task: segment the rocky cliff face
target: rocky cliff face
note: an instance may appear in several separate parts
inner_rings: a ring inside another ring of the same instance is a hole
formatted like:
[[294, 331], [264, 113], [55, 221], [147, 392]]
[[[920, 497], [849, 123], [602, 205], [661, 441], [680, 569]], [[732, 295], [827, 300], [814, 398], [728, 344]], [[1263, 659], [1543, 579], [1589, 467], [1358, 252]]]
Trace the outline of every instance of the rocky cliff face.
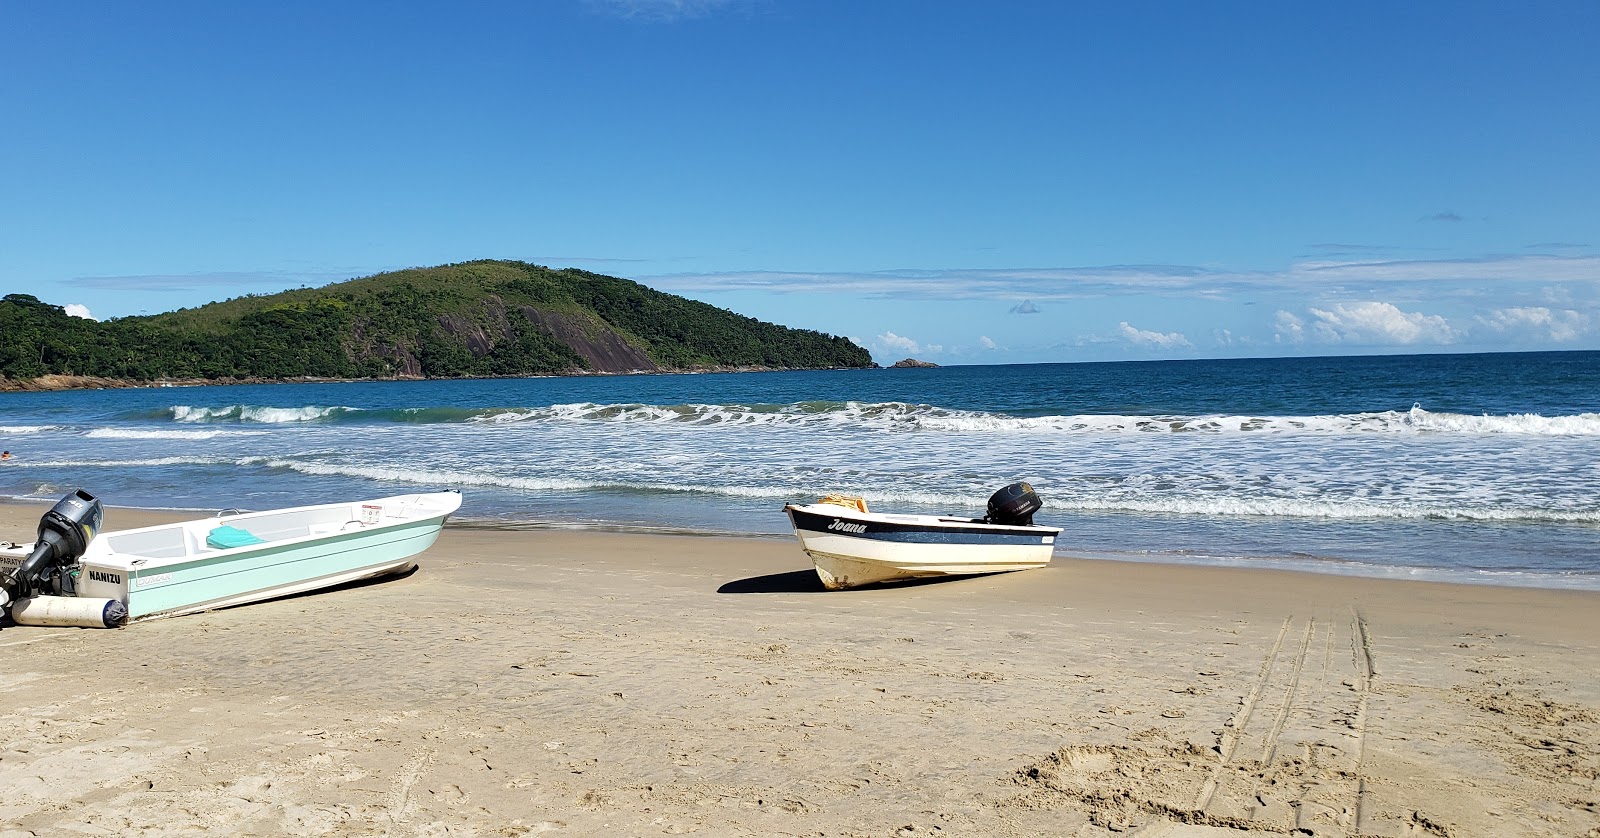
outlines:
[[547, 334], [576, 351], [597, 372], [615, 373], [636, 372], [652, 372], [661, 369], [643, 351], [627, 342], [621, 335], [612, 330], [581, 322], [577, 318], [557, 312], [540, 311], [531, 307], [524, 307], [521, 311], [528, 320]]
[[[586, 371], [604, 373], [656, 372], [663, 369], [643, 351], [614, 329], [592, 317], [538, 309], [531, 306], [509, 306], [499, 297], [486, 297], [472, 317], [460, 314], [441, 315], [437, 321], [440, 329], [463, 346], [473, 357], [482, 358], [501, 344], [516, 341], [518, 330], [531, 327], [572, 350], [588, 364]], [[378, 358], [386, 361], [399, 377], [422, 377], [424, 372], [415, 347], [394, 343], [376, 344], [369, 340], [363, 329], [358, 325], [353, 336], [357, 358]]]
[[890, 368], [937, 368], [939, 365], [935, 363], [909, 358], [893, 363]]

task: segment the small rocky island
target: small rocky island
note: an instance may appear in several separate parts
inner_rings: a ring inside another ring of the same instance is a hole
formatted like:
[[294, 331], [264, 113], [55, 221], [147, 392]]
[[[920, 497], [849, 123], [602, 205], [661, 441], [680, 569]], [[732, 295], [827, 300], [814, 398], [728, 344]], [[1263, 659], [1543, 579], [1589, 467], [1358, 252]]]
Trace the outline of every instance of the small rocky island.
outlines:
[[936, 368], [940, 366], [935, 363], [910, 358], [906, 358], [891, 365], [891, 368]]

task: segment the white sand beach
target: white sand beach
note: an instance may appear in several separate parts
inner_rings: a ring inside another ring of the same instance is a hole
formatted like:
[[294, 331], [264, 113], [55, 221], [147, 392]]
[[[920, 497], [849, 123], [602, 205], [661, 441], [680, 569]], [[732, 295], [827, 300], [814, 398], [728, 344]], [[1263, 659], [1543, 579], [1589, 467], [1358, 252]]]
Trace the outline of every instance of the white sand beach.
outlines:
[[[587, 835], [1038, 836], [1600, 836], [1600, 594], [1060, 558], [1043, 570], [888, 588], [824, 593], [794, 541], [449, 528], [406, 577], [110, 631], [12, 626], [0, 631], [0, 835]], [[29, 541], [43, 506], [0, 505], [0, 538]], [[188, 516], [111, 509], [107, 529]]]

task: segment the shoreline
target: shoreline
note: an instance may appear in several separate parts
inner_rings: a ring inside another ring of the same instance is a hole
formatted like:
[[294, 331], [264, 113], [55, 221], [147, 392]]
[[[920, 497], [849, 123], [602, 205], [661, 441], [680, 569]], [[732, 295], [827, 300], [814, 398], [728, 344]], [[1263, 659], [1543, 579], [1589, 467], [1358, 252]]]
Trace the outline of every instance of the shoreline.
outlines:
[[[1317, 578], [1361, 579], [1382, 582], [1416, 582], [1496, 588], [1592, 592], [1600, 593], [1600, 575], [1564, 575], [1550, 572], [1453, 569], [1421, 566], [1396, 566], [1351, 562], [1332, 562], [1286, 556], [1267, 559], [1209, 559], [1178, 556], [1149, 557], [1090, 550], [1072, 550], [1070, 544], [1059, 546], [1052, 562], [1073, 561], [1105, 562], [1147, 566], [1234, 569], [1247, 572], [1265, 571], [1300, 574]], [[792, 531], [772, 532], [706, 529], [668, 525], [581, 523], [535, 520], [513, 521], [502, 518], [477, 518], [456, 514], [446, 523], [445, 530], [521, 533], [621, 534], [671, 538], [745, 539], [768, 543], [795, 544]], [[167, 507], [107, 507], [107, 521], [111, 521], [113, 508], [130, 515], [155, 515], [151, 523], [209, 517], [218, 509]], [[60, 498], [38, 499], [15, 496], [0, 497], [0, 513], [8, 506], [39, 507], [39, 515]], [[108, 525], [102, 529], [132, 528]]]
[[[1335, 577], [1283, 571], [1058, 559], [1040, 570], [872, 589], [824, 592], [798, 544], [766, 539], [447, 528], [409, 576], [111, 630], [4, 627], [0, 641], [8, 656], [0, 731], [0, 823], [22, 832], [313, 834], [340, 836], [677, 834], [1207, 836], [1600, 835], [1600, 593]], [[31, 537], [36, 506], [0, 503], [0, 538]], [[108, 529], [153, 524], [182, 515], [108, 508]]]
[[14, 379], [0, 375], [0, 393], [17, 392], [52, 392], [112, 389], [154, 389], [222, 386], [301, 384], [365, 383], [596, 377], [663, 375], [694, 375], [699, 374], [892, 369], [874, 364], [862, 367], [791, 368], [755, 366], [722, 366], [680, 369], [584, 370], [497, 376], [430, 377], [405, 375], [365, 378], [330, 378], [311, 376], [283, 378], [253, 377], [210, 379], [183, 379], [179, 378], [146, 380], [60, 374], [46, 374], [33, 379]]

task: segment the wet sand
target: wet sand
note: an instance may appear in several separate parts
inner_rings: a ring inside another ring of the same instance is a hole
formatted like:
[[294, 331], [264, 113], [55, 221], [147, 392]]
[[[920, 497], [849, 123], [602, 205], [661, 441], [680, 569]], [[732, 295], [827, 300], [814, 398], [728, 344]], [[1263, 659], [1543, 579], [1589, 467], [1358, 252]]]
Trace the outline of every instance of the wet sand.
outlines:
[[[408, 577], [120, 629], [0, 628], [0, 836], [78, 834], [159, 835], [703, 835], [1600, 836], [1600, 594], [1063, 559], [1042, 570], [874, 590], [823, 592], [795, 542], [771, 540], [448, 528]], [[29, 541], [44, 506], [0, 505], [0, 537]], [[111, 509], [108, 529], [181, 516]]]

